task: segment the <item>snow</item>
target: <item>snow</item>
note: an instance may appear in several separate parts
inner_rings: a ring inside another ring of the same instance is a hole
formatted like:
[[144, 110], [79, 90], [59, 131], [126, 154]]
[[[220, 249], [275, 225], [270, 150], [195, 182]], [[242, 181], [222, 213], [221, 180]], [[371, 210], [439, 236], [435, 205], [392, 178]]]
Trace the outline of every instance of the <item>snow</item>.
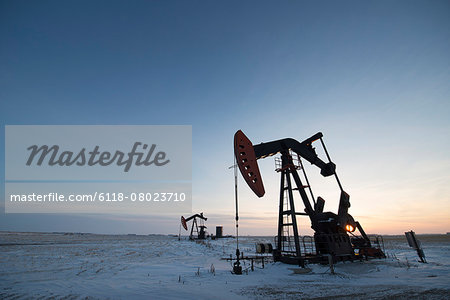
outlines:
[[[221, 259], [235, 253], [236, 240], [231, 238], [205, 241], [201, 243], [164, 235], [114, 235], [0, 232], [0, 299], [54, 298], [73, 299], [171, 299], [264, 299], [268, 298], [285, 299], [345, 298], [352, 299], [382, 299], [387, 298], [412, 299], [450, 299], [450, 235], [418, 235], [424, 249], [428, 264], [418, 263], [415, 251], [408, 246], [404, 236], [385, 237], [387, 259], [340, 263], [335, 265], [335, 275], [331, 274], [327, 265], [308, 265], [312, 272], [305, 274], [294, 274], [292, 265], [269, 262], [263, 270], [260, 264], [255, 265], [255, 272], [248, 271], [239, 276], [231, 274], [231, 263]], [[241, 237], [240, 249], [246, 255], [254, 255], [255, 242], [274, 242], [270, 237]], [[250, 269], [247, 261], [243, 269]]]

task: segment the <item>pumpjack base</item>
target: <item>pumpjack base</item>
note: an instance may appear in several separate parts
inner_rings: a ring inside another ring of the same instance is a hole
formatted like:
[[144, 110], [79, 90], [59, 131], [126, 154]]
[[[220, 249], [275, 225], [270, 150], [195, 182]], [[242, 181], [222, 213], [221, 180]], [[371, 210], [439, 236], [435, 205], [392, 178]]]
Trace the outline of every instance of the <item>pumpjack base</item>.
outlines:
[[[301, 257], [289, 256], [282, 256], [274, 257], [274, 261], [278, 261], [287, 264], [293, 265], [297, 265], [301, 267], [305, 267], [307, 263], [308, 264], [329, 264], [329, 260], [327, 255], [306, 255]], [[364, 255], [360, 254], [358, 255], [354, 254], [350, 255], [337, 255], [331, 256], [332, 262], [334, 263], [347, 261], [348, 262], [359, 261], [371, 259], [378, 258], [378, 259], [385, 258], [384, 253], [376, 251], [379, 253], [376, 255], [368, 255], [364, 254]]]
[[276, 249], [274, 249], [273, 253], [273, 257], [275, 262], [279, 261], [280, 262], [293, 265], [297, 265], [303, 267], [305, 266], [305, 258], [302, 256], [297, 256], [289, 255], [282, 253]]
[[349, 236], [345, 233], [326, 234], [320, 233], [315, 233], [314, 236], [317, 254], [326, 255], [330, 254], [334, 257], [341, 257], [345, 259], [347, 257], [354, 256], [354, 250], [350, 241]]
[[274, 258], [274, 261], [279, 261], [283, 263], [293, 265], [297, 265], [303, 267], [305, 266], [305, 262], [304, 258], [300, 257], [285, 256], [281, 256], [277, 259]]
[[[307, 264], [329, 264], [331, 260], [332, 263], [351, 261], [359, 261], [378, 258], [376, 259], [387, 258], [381, 248], [385, 246], [380, 244], [378, 248], [370, 245], [353, 245], [347, 234], [343, 233], [333, 234], [318, 234], [316, 233], [311, 241], [315, 245], [315, 249], [310, 248], [308, 252], [304, 252], [299, 256], [291, 252], [281, 251], [277, 249], [273, 249], [273, 255], [274, 261], [278, 261], [284, 263], [303, 267]], [[305, 244], [305, 239], [301, 239], [303, 242], [303, 248], [306, 249]], [[377, 237], [378, 241], [382, 237]]]

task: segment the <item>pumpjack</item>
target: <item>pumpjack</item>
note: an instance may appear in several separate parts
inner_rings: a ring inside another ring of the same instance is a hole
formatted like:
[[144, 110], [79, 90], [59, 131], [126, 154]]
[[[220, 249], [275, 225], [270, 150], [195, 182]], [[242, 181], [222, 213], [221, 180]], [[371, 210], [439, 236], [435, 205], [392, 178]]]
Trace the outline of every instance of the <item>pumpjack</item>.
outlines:
[[[186, 231], [188, 230], [187, 223], [188, 222], [192, 220], [192, 225], [191, 227], [189, 239], [191, 240], [198, 239], [205, 239], [206, 237], [206, 230], [204, 229], [208, 228], [204, 225], [204, 221], [207, 221], [207, 218], [203, 216], [203, 213], [199, 213], [201, 214], [196, 214], [191, 216], [185, 219], [182, 215], [181, 218], [181, 224]], [[194, 232], [196, 235], [196, 237], [194, 237]], [[197, 219], [199, 219], [199, 222], [197, 222]]]
[[[278, 234], [275, 242], [277, 247], [273, 252], [274, 260], [304, 266], [305, 261], [316, 262], [323, 262], [331, 256], [333, 261], [352, 260], [357, 257], [386, 257], [380, 248], [373, 247], [369, 238], [358, 221], [353, 218], [348, 212], [350, 205], [350, 197], [343, 189], [336, 172], [336, 166], [331, 160], [322, 138], [324, 134], [320, 132], [301, 142], [291, 138], [287, 138], [254, 145], [240, 129], [234, 135], [234, 151], [238, 167], [245, 181], [253, 192], [259, 197], [263, 197], [265, 193], [264, 186], [257, 161], [280, 153], [281, 160], [277, 171], [281, 173], [280, 198], [278, 224]], [[302, 158], [319, 168], [321, 175], [325, 177], [334, 176], [340, 189], [340, 197], [338, 213], [324, 212], [325, 201], [321, 196], [315, 200], [302, 162]], [[297, 218], [301, 215], [308, 216], [314, 233], [315, 254], [302, 253], [297, 222]], [[329, 161], [325, 162], [319, 158], [312, 144], [318, 140], [319, 140]], [[304, 205], [304, 212], [295, 212], [294, 191], [298, 191]], [[298, 170], [302, 170], [305, 186], [300, 178]], [[292, 232], [293, 242], [290, 236], [286, 236], [286, 232]], [[307, 190], [309, 190], [313, 204], [310, 202]], [[353, 234], [358, 229], [360, 236]], [[294, 160], [298, 160], [299, 164], [294, 164]], [[292, 178], [296, 187], [293, 187]]]

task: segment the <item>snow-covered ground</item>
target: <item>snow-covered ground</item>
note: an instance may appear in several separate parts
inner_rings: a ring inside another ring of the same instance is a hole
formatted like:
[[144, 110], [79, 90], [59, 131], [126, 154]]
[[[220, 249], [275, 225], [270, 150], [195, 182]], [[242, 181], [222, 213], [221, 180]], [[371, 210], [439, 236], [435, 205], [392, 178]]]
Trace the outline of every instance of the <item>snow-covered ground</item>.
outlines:
[[[0, 232], [0, 299], [52, 298], [57, 299], [200, 299], [326, 299], [330, 298], [345, 299], [450, 299], [450, 235], [419, 236], [429, 264], [418, 263], [415, 251], [408, 247], [405, 237], [385, 237], [387, 259], [364, 262], [340, 263], [335, 266], [336, 275], [329, 274], [328, 266], [309, 265], [313, 272], [306, 274], [294, 274], [291, 268], [296, 267], [279, 263], [267, 263], [263, 269], [257, 264], [255, 271], [240, 276], [232, 275], [230, 262], [221, 259], [235, 253], [235, 239], [222, 239], [198, 243], [185, 240], [178, 241], [177, 237], [156, 236], [30, 233]], [[254, 254], [255, 242], [272, 242], [270, 237], [242, 237], [240, 249], [247, 255]]]

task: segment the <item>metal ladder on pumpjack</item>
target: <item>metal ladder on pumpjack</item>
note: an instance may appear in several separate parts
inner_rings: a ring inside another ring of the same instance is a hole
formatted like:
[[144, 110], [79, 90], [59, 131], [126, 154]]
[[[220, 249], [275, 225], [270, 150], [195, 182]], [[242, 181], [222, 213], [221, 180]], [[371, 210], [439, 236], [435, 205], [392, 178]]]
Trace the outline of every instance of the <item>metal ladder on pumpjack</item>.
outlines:
[[[291, 182], [286, 177], [290, 176], [290, 170], [283, 170], [282, 165], [282, 159], [276, 156], [275, 161], [276, 172], [280, 172], [285, 171], [285, 177], [283, 189], [283, 204], [282, 243], [282, 247], [281, 251], [284, 253], [296, 254], [295, 245], [291, 238], [291, 232], [293, 224], [290, 212], [291, 210], [289, 202], [289, 188], [293, 191], [299, 189], [296, 187], [292, 187]], [[308, 184], [303, 186], [304, 189], [309, 191], [315, 205], [315, 199], [302, 163], [302, 161], [299, 155], [290, 151], [290, 155], [292, 158], [292, 162], [296, 170], [302, 170], [303, 180]], [[302, 239], [303, 248], [306, 250], [305, 241]], [[311, 249], [311, 253], [312, 251], [315, 249]]]

